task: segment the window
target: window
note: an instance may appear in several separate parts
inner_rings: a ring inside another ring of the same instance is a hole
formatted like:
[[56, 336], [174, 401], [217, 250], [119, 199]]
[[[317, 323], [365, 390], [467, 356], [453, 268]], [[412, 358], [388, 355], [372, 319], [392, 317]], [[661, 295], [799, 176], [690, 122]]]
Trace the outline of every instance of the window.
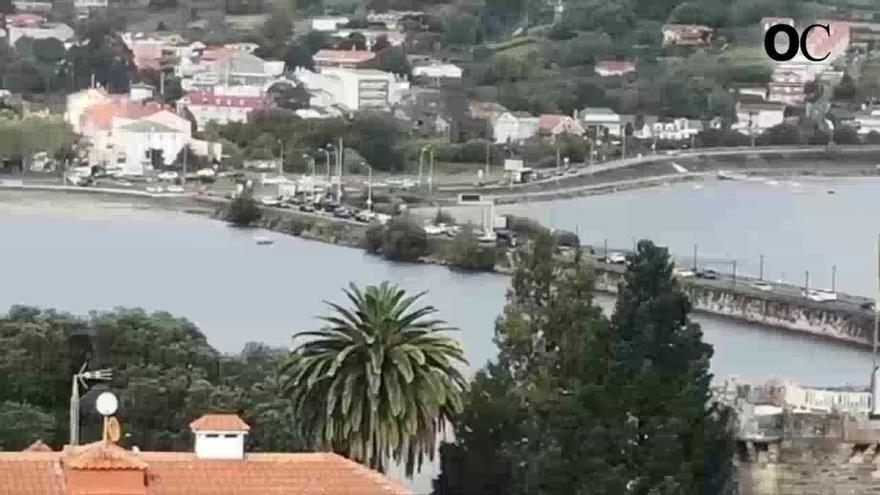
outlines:
[[219, 438], [219, 435], [217, 434], [207, 434], [206, 437], [209, 438]]
[[236, 434], [226, 434], [225, 433], [224, 438], [236, 438], [239, 436]]

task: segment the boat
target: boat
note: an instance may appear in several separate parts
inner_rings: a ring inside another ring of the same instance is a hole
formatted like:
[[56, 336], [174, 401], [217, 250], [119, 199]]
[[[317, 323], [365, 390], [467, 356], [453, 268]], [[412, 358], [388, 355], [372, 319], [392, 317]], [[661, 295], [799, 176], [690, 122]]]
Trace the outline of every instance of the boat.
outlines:
[[262, 236], [255, 236], [254, 239], [257, 245], [270, 245], [274, 244], [274, 240], [268, 237]]
[[718, 180], [746, 180], [748, 177], [742, 174], [735, 173], [728, 171], [721, 170], [716, 173]]
[[835, 190], [832, 189], [827, 191], [827, 194], [831, 195], [835, 194]]

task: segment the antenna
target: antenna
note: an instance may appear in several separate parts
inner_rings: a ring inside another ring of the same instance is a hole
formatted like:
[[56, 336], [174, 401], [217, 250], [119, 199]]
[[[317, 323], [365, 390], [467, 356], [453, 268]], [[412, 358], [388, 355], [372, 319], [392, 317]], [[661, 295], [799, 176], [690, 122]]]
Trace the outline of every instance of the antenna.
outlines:
[[88, 365], [88, 360], [81, 366], [80, 371], [72, 375], [71, 386], [70, 411], [70, 445], [77, 445], [79, 441], [80, 398], [80, 386], [84, 390], [88, 389], [88, 380], [101, 381], [108, 381], [112, 379], [112, 370], [108, 369], [104, 369], [91, 371], [85, 371]]

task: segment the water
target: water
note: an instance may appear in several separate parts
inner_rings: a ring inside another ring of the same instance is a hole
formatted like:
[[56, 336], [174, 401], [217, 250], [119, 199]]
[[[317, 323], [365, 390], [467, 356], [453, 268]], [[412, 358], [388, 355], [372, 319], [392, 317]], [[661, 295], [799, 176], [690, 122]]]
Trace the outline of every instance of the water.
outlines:
[[773, 180], [758, 182], [738, 182], [709, 180], [704, 184], [679, 184], [607, 195], [514, 206], [506, 209], [519, 214], [527, 214], [556, 227], [579, 232], [582, 242], [601, 247], [605, 238], [612, 249], [632, 247], [634, 239], [648, 238], [667, 246], [687, 264], [692, 263], [694, 245], [698, 245], [699, 262], [720, 271], [730, 272], [735, 258], [738, 273], [759, 275], [761, 254], [765, 257], [764, 274], [766, 278], [804, 284], [808, 269], [811, 287], [831, 288], [832, 267], [836, 265], [836, 290], [869, 296], [877, 294], [877, 236], [880, 231], [880, 178], [824, 179], [798, 178], [794, 180]]
[[[437, 307], [444, 318], [457, 328], [471, 366], [475, 369], [496, 355], [492, 339], [495, 319], [503, 307], [508, 278], [493, 274], [460, 274], [442, 267], [389, 263], [356, 250], [264, 232], [233, 230], [223, 223], [189, 215], [157, 211], [136, 211], [129, 206], [90, 203], [88, 199], [53, 196], [22, 196], [0, 191], [0, 308], [22, 303], [80, 313], [126, 305], [183, 315], [197, 324], [217, 349], [237, 353], [248, 340], [288, 346], [292, 333], [317, 327], [315, 317], [326, 310], [321, 300], [343, 301], [341, 289], [351, 282], [365, 284], [389, 280], [411, 291], [430, 291], [424, 301]], [[697, 191], [688, 185], [576, 200], [555, 205], [531, 205], [536, 215], [554, 219], [561, 228], [579, 228], [583, 240], [608, 238], [612, 246], [626, 245], [633, 236], [649, 236], [683, 253], [697, 238], [708, 252], [725, 252], [745, 260], [764, 252], [772, 269], [795, 271], [804, 266], [830, 265], [829, 252], [837, 256], [839, 286], [866, 294], [873, 276], [865, 267], [880, 220], [871, 218], [880, 201], [874, 194], [877, 182], [851, 183], [834, 184], [837, 193], [832, 199], [823, 193], [801, 196], [749, 184], [716, 184]], [[711, 369], [718, 376], [736, 375], [756, 381], [779, 377], [814, 385], [866, 384], [871, 364], [870, 354], [860, 349], [811, 337], [704, 315], [698, 316], [707, 340], [716, 347]], [[432, 467], [410, 482], [418, 494], [429, 492]], [[256, 246], [254, 235], [268, 235], [277, 241], [271, 246]], [[608, 308], [614, 300], [603, 296], [600, 302]]]

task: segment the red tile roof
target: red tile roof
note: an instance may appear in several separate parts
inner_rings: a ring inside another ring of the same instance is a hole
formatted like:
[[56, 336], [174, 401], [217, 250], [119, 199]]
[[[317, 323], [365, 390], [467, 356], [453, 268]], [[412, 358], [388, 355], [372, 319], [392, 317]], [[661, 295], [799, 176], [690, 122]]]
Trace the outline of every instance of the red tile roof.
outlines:
[[19, 14], [14, 14], [6, 16], [7, 24], [11, 26], [21, 27], [41, 24], [46, 21], [45, 17], [39, 15], [28, 13], [21, 13]]
[[324, 63], [329, 64], [358, 64], [366, 62], [373, 59], [377, 55], [373, 52], [364, 50], [337, 50], [323, 49], [316, 52], [313, 58], [316, 64]]
[[240, 107], [254, 109], [263, 107], [266, 102], [265, 96], [240, 96], [219, 94], [215, 94], [213, 90], [198, 90], [187, 93], [186, 97], [190, 105], [203, 106], [232, 107]]
[[190, 423], [190, 428], [194, 431], [204, 430], [209, 431], [250, 431], [249, 425], [242, 420], [235, 414], [206, 414], [195, 420]]
[[[331, 453], [246, 454], [243, 460], [215, 460], [199, 459], [192, 453], [150, 452], [130, 452], [115, 446], [99, 443], [60, 452], [0, 452], [0, 495], [116, 495], [132, 493], [155, 495], [411, 495], [411, 491], [399, 483], [355, 462]], [[117, 470], [102, 461], [90, 467], [97, 457], [108, 456], [121, 464]], [[133, 465], [145, 465], [143, 474]], [[93, 456], [87, 461], [77, 460], [86, 455]]]
[[67, 450], [72, 455], [64, 461], [64, 467], [73, 470], [133, 470], [142, 471], [147, 468], [147, 464], [135, 457], [135, 453], [130, 452], [113, 443], [102, 441]]
[[132, 119], [139, 119], [153, 114], [162, 110], [162, 105], [156, 102], [133, 102], [125, 98], [118, 98], [106, 103], [101, 103], [88, 108], [83, 114], [80, 119], [80, 124], [82, 128], [95, 128], [107, 130], [111, 129], [113, 117], [118, 117]]
[[23, 451], [27, 452], [50, 452], [53, 450], [40, 439], [38, 439], [30, 445]]
[[539, 116], [539, 130], [543, 133], [551, 133], [555, 132], [560, 133], [584, 134], [583, 128], [576, 120], [569, 116], [558, 114], [544, 114]]

